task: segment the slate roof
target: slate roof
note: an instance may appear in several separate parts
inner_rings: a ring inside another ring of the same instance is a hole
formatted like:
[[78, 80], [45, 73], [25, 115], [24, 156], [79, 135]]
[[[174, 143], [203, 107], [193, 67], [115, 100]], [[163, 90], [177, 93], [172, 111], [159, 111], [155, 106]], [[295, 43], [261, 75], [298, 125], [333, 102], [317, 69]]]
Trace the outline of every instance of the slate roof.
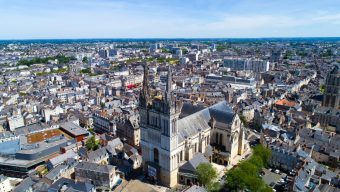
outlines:
[[76, 166], [75, 168], [78, 169], [89, 170], [97, 172], [108, 173], [113, 172], [111, 171], [115, 169], [115, 167], [111, 165], [102, 165], [95, 163], [88, 162], [82, 161], [84, 162], [79, 162]]
[[57, 191], [61, 191], [61, 189], [63, 186], [67, 188], [66, 191], [67, 192], [91, 192], [94, 187], [93, 185], [89, 183], [77, 182], [74, 181], [70, 179], [65, 178], [61, 178], [49, 187], [49, 192], [50, 190]]
[[195, 173], [196, 171], [197, 166], [201, 163], [209, 163], [209, 162], [202, 153], [197, 153], [193, 156], [194, 157], [182, 165], [179, 169], [180, 172], [184, 172]]
[[77, 158], [77, 154], [73, 151], [72, 150], [70, 151], [65, 152], [67, 153], [61, 154], [60, 155], [50, 159], [49, 162], [52, 166], [56, 166], [56, 165], [60, 164], [65, 161], [69, 158]]
[[61, 172], [65, 171], [68, 167], [67, 165], [59, 165], [54, 168], [55, 169], [50, 170], [50, 172], [44, 176], [46, 177], [46, 178], [52, 181], [53, 181], [58, 178], [61, 173]]
[[205, 107], [201, 105], [194, 105], [190, 103], [183, 103], [183, 106], [181, 111], [180, 118], [183, 118], [189, 115], [193, 114], [202, 110], [206, 108]]
[[97, 161], [102, 159], [105, 158], [108, 154], [108, 153], [105, 147], [101, 147], [103, 148], [100, 148], [94, 151], [89, 152], [88, 155], [88, 161], [91, 162], [97, 162]]
[[220, 128], [227, 128], [232, 122], [234, 117], [234, 113], [231, 108], [226, 102], [227, 101], [222, 101], [212, 106], [205, 108], [201, 106], [190, 106], [191, 104], [186, 103], [183, 111], [181, 115], [185, 116], [179, 120], [178, 123], [179, 134], [178, 141], [180, 143], [184, 141], [185, 139], [195, 135], [201, 131], [206, 130], [211, 128], [208, 123], [213, 117], [216, 121], [216, 126]]
[[33, 189], [33, 185], [36, 183], [35, 179], [31, 177], [28, 177], [26, 178], [20, 182], [21, 183], [12, 190], [14, 192], [21, 192], [26, 191], [32, 189]]

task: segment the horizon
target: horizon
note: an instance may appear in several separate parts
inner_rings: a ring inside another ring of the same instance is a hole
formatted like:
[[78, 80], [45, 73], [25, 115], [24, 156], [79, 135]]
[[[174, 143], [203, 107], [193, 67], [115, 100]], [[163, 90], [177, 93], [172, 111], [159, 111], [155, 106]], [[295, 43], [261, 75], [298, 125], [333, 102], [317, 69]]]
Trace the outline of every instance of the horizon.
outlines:
[[313, 36], [301, 37], [297, 36], [295, 37], [220, 37], [192, 37], [194, 38], [186, 37], [145, 37], [147, 38], [141, 37], [120, 37], [114, 38], [116, 37], [109, 38], [111, 37], [105, 38], [98, 38], [94, 37], [82, 38], [49, 38], [17, 39], [0, 39], [0, 41], [35, 41], [56, 40], [106, 40], [253, 40], [251, 39], [258, 40], [266, 40], [287, 39], [340, 39], [340, 36], [329, 36], [321, 37]]
[[10, 1], [0, 0], [0, 25], [2, 29], [0, 33], [0, 39], [7, 40], [64, 39], [91, 39], [95, 38], [106, 39], [118, 38], [122, 39], [159, 38], [167, 39], [172, 38], [196, 38], [200, 39], [219, 38], [277, 38], [340, 37], [340, 11], [336, 8], [340, 6], [340, 2], [336, 0], [315, 1], [303, 0], [279, 0], [275, 1], [259, 0], [254, 1], [248, 0], [217, 0], [210, 2], [202, 0], [193, 0], [185, 1], [175, 0], [170, 2], [162, 0], [152, 0], [148, 1], [134, 0], [51, 0], [47, 1], [39, 0], [26, 1], [22, 0], [14, 0]]

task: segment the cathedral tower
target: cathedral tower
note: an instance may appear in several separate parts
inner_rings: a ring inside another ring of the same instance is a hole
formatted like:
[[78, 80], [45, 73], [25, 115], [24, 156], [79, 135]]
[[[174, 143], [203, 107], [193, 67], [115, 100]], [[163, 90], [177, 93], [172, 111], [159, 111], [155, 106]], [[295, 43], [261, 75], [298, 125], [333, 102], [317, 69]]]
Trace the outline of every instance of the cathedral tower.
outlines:
[[164, 185], [171, 187], [175, 186], [177, 183], [177, 175], [178, 165], [173, 164], [175, 150], [177, 149], [178, 139], [178, 127], [177, 123], [182, 106], [181, 102], [176, 100], [172, 91], [172, 80], [171, 67], [169, 66], [167, 77], [167, 82], [166, 89], [161, 98], [157, 98], [150, 94], [148, 75], [148, 68], [146, 63], [144, 70], [143, 90], [141, 90], [139, 103], [141, 134], [141, 142], [144, 170], [149, 178], [159, 181]]

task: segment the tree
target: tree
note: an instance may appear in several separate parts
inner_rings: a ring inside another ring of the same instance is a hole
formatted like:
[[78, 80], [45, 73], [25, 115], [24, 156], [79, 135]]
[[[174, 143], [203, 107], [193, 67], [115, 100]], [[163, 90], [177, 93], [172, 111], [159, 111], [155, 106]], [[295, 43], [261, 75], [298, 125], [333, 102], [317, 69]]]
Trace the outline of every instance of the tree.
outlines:
[[325, 90], [325, 85], [324, 84], [320, 86], [320, 93], [324, 94]]
[[99, 148], [99, 140], [98, 142], [95, 138], [95, 136], [90, 137], [86, 142], [85, 145], [88, 150], [95, 150]]
[[85, 55], [85, 57], [83, 57], [82, 62], [84, 63], [88, 63], [88, 59]]
[[197, 166], [196, 171], [197, 176], [198, 174], [198, 179], [201, 184], [206, 187], [209, 188], [209, 187], [214, 185], [214, 181], [215, 181], [217, 177], [217, 173], [214, 167], [209, 163], [201, 163]]
[[80, 72], [82, 74], [87, 74], [91, 75], [92, 73], [91, 74], [91, 69], [89, 68], [84, 68], [86, 69], [81, 69]]
[[100, 105], [103, 110], [105, 107], [105, 103], [101, 102]]
[[271, 155], [271, 150], [267, 148], [262, 145], [257, 145], [257, 146], [253, 148], [254, 154], [255, 156], [259, 156], [262, 160], [263, 165], [266, 166], [269, 162]]
[[183, 54], [187, 54], [188, 53], [188, 49], [184, 48], [181, 49]]
[[268, 164], [271, 154], [271, 150], [261, 145], [259, 145], [253, 148], [253, 154], [250, 159], [243, 161], [236, 167], [228, 171], [226, 175], [226, 185], [225, 187], [229, 190], [233, 191], [244, 190], [246, 189], [250, 191], [270, 191], [270, 189], [259, 176], [259, 173], [263, 167]]

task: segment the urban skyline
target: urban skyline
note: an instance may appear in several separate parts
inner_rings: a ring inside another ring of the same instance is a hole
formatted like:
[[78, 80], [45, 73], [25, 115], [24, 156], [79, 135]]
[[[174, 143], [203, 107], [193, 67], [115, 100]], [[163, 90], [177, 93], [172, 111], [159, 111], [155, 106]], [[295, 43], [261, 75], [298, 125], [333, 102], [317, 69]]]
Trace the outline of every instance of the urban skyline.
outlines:
[[206, 0], [173, 1], [157, 0], [144, 1], [138, 0], [0, 0], [0, 192], [64, 192], [68, 191], [95, 192], [269, 192], [334, 192], [340, 190], [340, 3], [336, 0]]

